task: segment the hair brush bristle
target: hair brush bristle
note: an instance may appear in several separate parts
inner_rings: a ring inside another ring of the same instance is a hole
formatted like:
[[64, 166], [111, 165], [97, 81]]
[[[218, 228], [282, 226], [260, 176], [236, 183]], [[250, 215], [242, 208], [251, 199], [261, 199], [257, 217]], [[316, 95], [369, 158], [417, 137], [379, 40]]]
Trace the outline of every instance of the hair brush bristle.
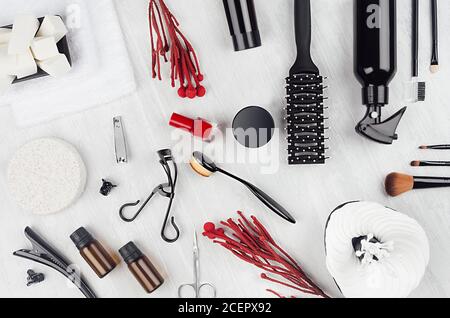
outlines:
[[323, 103], [324, 99], [323, 93], [324, 89], [323, 82], [323, 77], [317, 74], [306, 74], [294, 74], [287, 78], [287, 105], [286, 109], [287, 113], [287, 122], [288, 144], [289, 164], [321, 164], [325, 163], [325, 142], [324, 107]]
[[389, 195], [394, 197], [400, 195], [413, 189], [414, 185], [414, 177], [405, 174], [397, 173], [391, 173], [386, 177], [385, 184], [386, 191]]

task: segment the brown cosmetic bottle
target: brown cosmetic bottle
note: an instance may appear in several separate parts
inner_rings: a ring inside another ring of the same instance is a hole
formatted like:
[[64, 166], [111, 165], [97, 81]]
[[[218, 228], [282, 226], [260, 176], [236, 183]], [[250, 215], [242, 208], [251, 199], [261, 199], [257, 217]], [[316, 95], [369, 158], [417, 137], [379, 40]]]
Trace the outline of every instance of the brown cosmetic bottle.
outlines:
[[80, 252], [81, 255], [94, 271], [98, 276], [99, 278], [103, 278], [113, 270], [117, 265], [117, 264], [110, 255], [100, 243], [96, 240], [93, 237], [85, 228], [81, 227], [73, 233], [70, 237]]
[[120, 249], [119, 252], [124, 260], [127, 264], [129, 269], [136, 279], [141, 285], [145, 290], [149, 294], [153, 292], [163, 284], [164, 280], [151, 262], [136, 246], [133, 242], [129, 242], [129, 243]]

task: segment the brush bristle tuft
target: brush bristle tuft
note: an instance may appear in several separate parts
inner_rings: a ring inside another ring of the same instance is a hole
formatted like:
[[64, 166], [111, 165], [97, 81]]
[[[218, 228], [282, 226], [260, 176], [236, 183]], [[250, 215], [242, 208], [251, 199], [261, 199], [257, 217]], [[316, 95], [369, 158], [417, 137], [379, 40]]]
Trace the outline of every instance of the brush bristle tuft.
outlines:
[[411, 164], [411, 166], [415, 167], [419, 167], [420, 165], [420, 161], [412, 161]]
[[413, 189], [414, 185], [414, 177], [407, 175], [399, 173], [391, 173], [386, 177], [385, 184], [386, 191], [390, 196], [395, 197], [407, 192]]
[[213, 173], [205, 168], [201, 165], [199, 164], [195, 158], [192, 158], [190, 161], [190, 165], [195, 172], [204, 177], [210, 177]]
[[418, 148], [423, 150], [425, 149], [428, 149], [428, 146], [423, 145]]
[[436, 73], [439, 71], [439, 65], [435, 64], [434, 64], [430, 66], [430, 69], [431, 73], [435, 74]]
[[323, 81], [323, 77], [317, 74], [306, 73], [304, 74], [294, 74], [286, 79], [287, 87], [287, 105], [286, 109], [287, 113], [288, 155], [290, 165], [303, 164], [324, 164], [326, 159], [325, 154], [325, 129], [324, 104], [323, 106], [324, 98], [323, 94], [324, 88]]
[[426, 93], [426, 83], [424, 82], [418, 82], [417, 85], [417, 100], [422, 102], [425, 101]]

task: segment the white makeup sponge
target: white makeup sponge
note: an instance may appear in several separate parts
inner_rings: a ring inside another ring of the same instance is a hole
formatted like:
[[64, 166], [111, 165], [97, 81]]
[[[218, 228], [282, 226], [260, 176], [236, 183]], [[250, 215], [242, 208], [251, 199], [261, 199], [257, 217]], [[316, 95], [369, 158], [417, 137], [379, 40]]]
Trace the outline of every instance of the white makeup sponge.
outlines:
[[31, 49], [35, 59], [40, 61], [52, 58], [58, 55], [59, 55], [59, 53], [57, 45], [53, 37], [51, 36], [49, 37], [36, 37], [33, 41], [31, 45]]
[[81, 195], [85, 188], [87, 173], [85, 165], [78, 151], [70, 144], [62, 140], [55, 138], [45, 138], [32, 141], [21, 147], [14, 156], [9, 165], [7, 176], [7, 180], [11, 195], [19, 205], [22, 208], [35, 214], [45, 215], [55, 213], [65, 209], [74, 203]]
[[32, 75], [36, 74], [38, 71], [37, 65], [33, 55], [30, 48], [29, 48], [24, 52], [26, 53], [15, 55], [15, 66], [12, 75], [16, 75], [19, 79]]
[[37, 61], [37, 65], [44, 71], [51, 76], [56, 78], [64, 75], [70, 71], [71, 70], [71, 66], [67, 58], [64, 54], [59, 54], [54, 57], [41, 61]]
[[30, 46], [32, 41], [35, 36], [40, 24], [37, 18], [33, 16], [29, 15], [23, 15], [15, 18], [12, 31], [10, 38], [9, 44], [8, 53], [12, 55], [15, 54], [21, 54], [25, 53]]
[[16, 66], [17, 59], [17, 55], [9, 55], [8, 52], [8, 45], [6, 44], [0, 44], [0, 75], [14, 75]]
[[68, 31], [61, 17], [57, 16], [45, 16], [45, 17], [37, 33], [37, 36], [43, 36], [47, 37], [50, 36], [54, 37], [56, 43], [60, 41], [68, 32]]

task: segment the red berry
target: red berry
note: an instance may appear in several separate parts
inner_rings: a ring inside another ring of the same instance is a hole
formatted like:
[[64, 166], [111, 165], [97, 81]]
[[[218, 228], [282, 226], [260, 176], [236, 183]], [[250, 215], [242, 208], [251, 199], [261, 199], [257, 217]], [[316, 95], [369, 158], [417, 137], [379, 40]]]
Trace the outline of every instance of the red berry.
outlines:
[[197, 75], [198, 82], [199, 80], [200, 82], [204, 80], [204, 75], [200, 73]]
[[186, 90], [186, 96], [191, 99], [195, 98], [197, 96], [197, 92], [195, 88], [193, 87], [188, 87]]
[[205, 232], [214, 232], [215, 230], [215, 224], [211, 222], [206, 223], [204, 224], [204, 228]]
[[187, 90], [183, 87], [180, 87], [178, 90], [178, 94], [181, 98], [185, 98], [187, 96], [186, 91]]
[[205, 96], [206, 92], [206, 88], [203, 86], [201, 85], [197, 87], [197, 95], [198, 97], [202, 97]]

